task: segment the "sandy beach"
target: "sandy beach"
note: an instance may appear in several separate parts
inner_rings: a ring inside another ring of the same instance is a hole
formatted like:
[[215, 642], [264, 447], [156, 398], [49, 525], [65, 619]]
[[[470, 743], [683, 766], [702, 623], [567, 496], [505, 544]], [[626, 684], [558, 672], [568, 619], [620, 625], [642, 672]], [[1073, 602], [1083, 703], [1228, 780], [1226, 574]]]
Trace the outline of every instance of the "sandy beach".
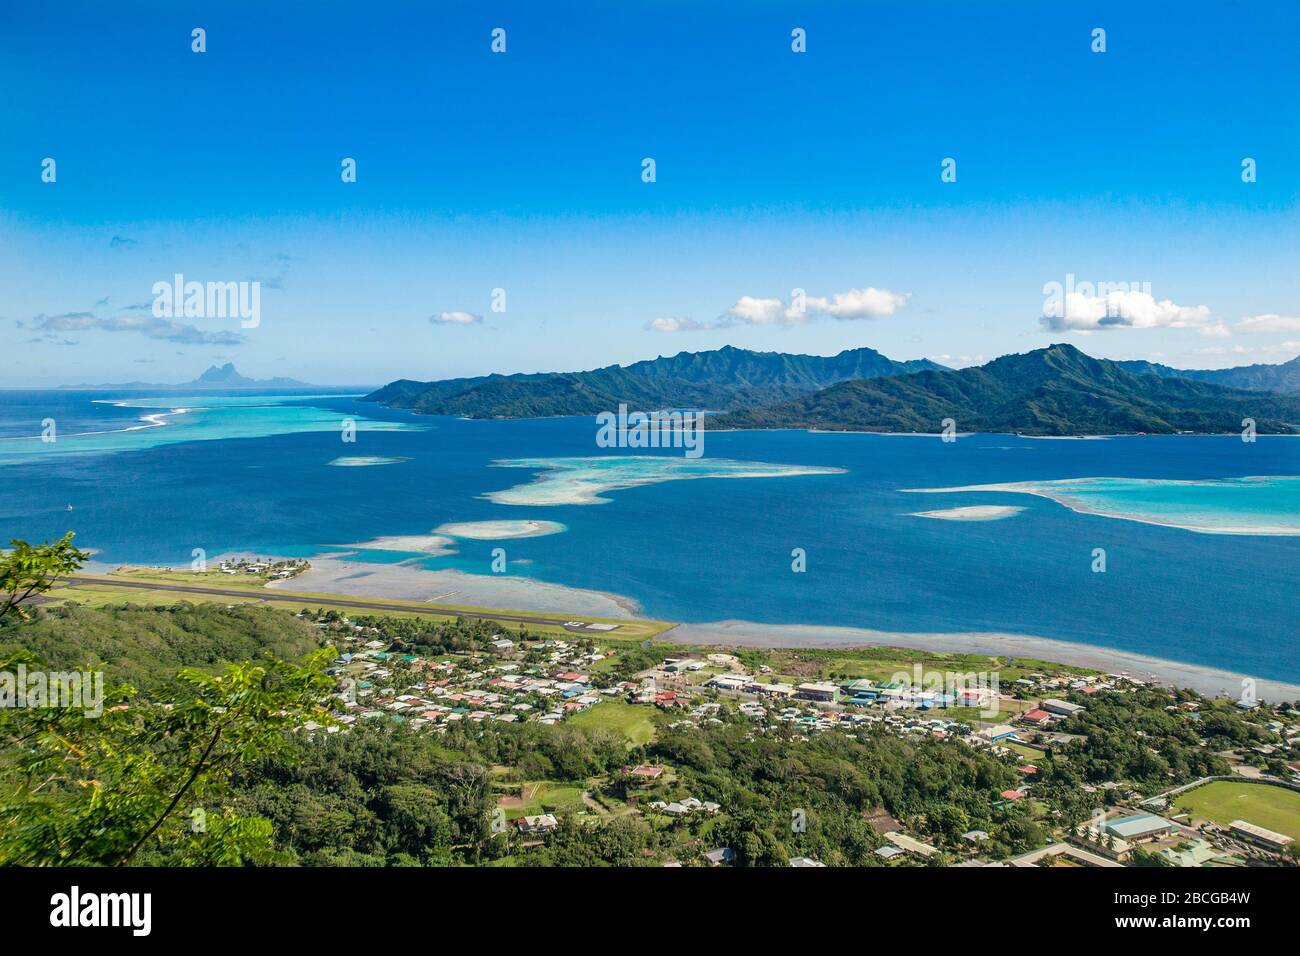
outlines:
[[999, 520], [1011, 517], [1025, 510], [1023, 507], [1011, 506], [990, 506], [970, 506], [939, 510], [911, 513], [911, 516], [953, 521], [988, 521]]
[[333, 459], [328, 465], [338, 467], [370, 467], [397, 464], [409, 460], [409, 458], [398, 456], [394, 457], [372, 456], [344, 456]]
[[435, 529], [436, 533], [447, 535], [454, 538], [465, 538], [479, 540], [499, 540], [543, 536], [562, 532], [566, 530], [565, 525], [554, 521], [536, 520], [488, 520], [484, 521], [446, 523]]
[[434, 534], [427, 535], [405, 535], [383, 536], [364, 542], [350, 544], [343, 547], [362, 549], [414, 553], [421, 553], [433, 557], [455, 554], [455, 550], [451, 547], [455, 542], [450, 537]]

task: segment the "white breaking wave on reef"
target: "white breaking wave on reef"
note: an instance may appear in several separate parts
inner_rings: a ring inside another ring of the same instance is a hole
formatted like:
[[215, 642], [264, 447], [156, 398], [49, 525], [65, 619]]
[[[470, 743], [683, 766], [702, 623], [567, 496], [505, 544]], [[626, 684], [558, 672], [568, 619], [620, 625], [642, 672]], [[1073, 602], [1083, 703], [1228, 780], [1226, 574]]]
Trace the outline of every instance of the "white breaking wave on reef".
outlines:
[[[338, 431], [344, 418], [339, 412], [312, 404], [313, 399], [336, 398], [341, 396], [246, 396], [141, 397], [118, 400], [93, 400], [97, 403], [145, 411], [137, 423], [118, 429], [57, 435], [55, 440], [46, 440], [40, 435], [12, 437], [0, 443], [0, 466], [78, 455], [102, 455], [143, 450], [182, 442], [258, 438], [290, 434]], [[429, 425], [373, 419], [355, 412], [349, 416], [359, 432], [423, 431]]]

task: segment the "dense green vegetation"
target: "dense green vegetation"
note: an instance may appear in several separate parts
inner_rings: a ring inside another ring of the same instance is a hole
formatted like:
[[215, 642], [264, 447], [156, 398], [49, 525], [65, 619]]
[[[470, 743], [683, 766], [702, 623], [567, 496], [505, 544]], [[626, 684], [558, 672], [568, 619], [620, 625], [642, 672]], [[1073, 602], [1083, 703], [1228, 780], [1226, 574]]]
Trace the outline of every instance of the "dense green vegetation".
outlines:
[[236, 780], [236, 803], [242, 810], [270, 821], [283, 862], [307, 865], [418, 865], [451, 863], [453, 847], [463, 847], [472, 861], [489, 836], [491, 802], [486, 768], [481, 762], [449, 753], [437, 738], [391, 725], [358, 727], [354, 732], [295, 737], [290, 750], [242, 766]]
[[[782, 865], [794, 856], [809, 856], [831, 865], [878, 865], [884, 830], [902, 825], [942, 851], [932, 862], [950, 863], [975, 851], [961, 835], [971, 829], [990, 833], [979, 855], [996, 859], [1037, 848], [1116, 798], [1109, 781], [1150, 793], [1228, 768], [1215, 749], [1271, 739], [1230, 707], [1204, 702], [1196, 722], [1165, 691], [1106, 692], [1078, 698], [1088, 709], [1060, 727], [1076, 740], [1048, 747], [1038, 758], [1033, 800], [1007, 801], [1000, 794], [1022, 780], [1013, 763], [954, 738], [904, 737], [879, 726], [809, 735], [788, 725], [758, 726], [728, 710], [718, 723], [686, 726], [657, 720], [653, 738], [619, 732], [616, 721], [571, 719], [559, 725], [461, 721], [436, 734], [391, 719], [331, 729], [325, 710], [333, 684], [314, 666], [299, 669], [271, 660], [229, 667], [220, 676], [188, 668], [174, 681], [137, 658], [157, 640], [152, 636], [105, 666], [140, 673], [157, 686], [149, 696], [127, 688], [113, 692], [107, 718], [92, 721], [61, 713], [46, 729], [15, 714], [3, 724], [9, 741], [27, 740], [0, 765], [0, 860], [19, 862], [251, 863], [287, 865], [659, 865], [666, 861], [699, 862], [708, 849], [730, 847], [737, 865]], [[211, 671], [223, 650], [265, 657], [269, 647], [307, 651], [322, 639], [317, 629], [270, 608], [181, 608], [39, 611], [31, 623], [7, 626], [10, 639], [31, 636], [64, 661], [88, 659], [105, 640], [83, 628], [136, 629], [145, 635], [190, 635]], [[375, 620], [396, 648], [472, 652], [491, 636], [491, 622], [394, 619]], [[545, 781], [566, 806], [559, 829], [542, 839], [523, 839], [495, 807], [499, 793], [530, 781]], [[634, 806], [689, 796], [721, 804], [721, 813], [678, 818], [628, 812]], [[644, 761], [670, 768], [667, 776], [649, 783], [632, 780], [626, 768]], [[618, 708], [649, 716], [654, 710], [607, 702], [578, 717], [608, 715]], [[243, 642], [228, 637], [241, 627], [260, 637]], [[198, 811], [206, 827], [196, 834], [187, 824]], [[849, 657], [820, 665], [846, 668]]]
[[[1122, 780], [1143, 793], [1156, 793], [1201, 777], [1230, 773], [1228, 762], [1211, 747], [1202, 746], [1202, 737], [1207, 734], [1213, 744], [1220, 728], [1229, 736], [1241, 732], [1246, 740], [1251, 733], [1237, 715], [1222, 709], [1211, 709], [1196, 722], [1171, 707], [1170, 694], [1155, 689], [1124, 694], [1108, 693], [1073, 698], [1088, 709], [1066, 721], [1059, 730], [1082, 738], [1051, 750], [1037, 762], [1036, 792], [1062, 809], [1063, 818], [1073, 826], [1085, 821], [1099, 802], [1086, 788]], [[1108, 791], [1101, 799], [1112, 803], [1115, 795]], [[1218, 741], [1229, 747], [1230, 739]]]
[[1005, 804], [997, 795], [1018, 781], [1014, 768], [984, 752], [974, 751], [960, 743], [929, 738], [907, 741], [885, 732], [861, 731], [853, 736], [829, 733], [793, 741], [794, 732], [781, 731], [758, 735], [743, 721], [705, 730], [667, 731], [649, 749], [650, 758], [677, 766], [694, 796], [723, 804], [728, 816], [710, 838], [734, 849], [741, 865], [784, 863], [790, 856], [809, 855], [829, 865], [869, 865], [879, 861], [871, 852], [884, 841], [868, 820], [883, 811], [934, 839], [938, 846], [960, 849], [962, 832], [975, 828], [987, 830], [995, 839], [984, 851], [1001, 856], [1040, 845], [1046, 832], [1033, 818], [1030, 806]]
[[[335, 610], [292, 615], [265, 607], [208, 605], [22, 608], [10, 601], [0, 613], [0, 673], [20, 668], [103, 669], [112, 683], [100, 702], [0, 709], [0, 865], [651, 865], [703, 862], [707, 851], [728, 847], [737, 866], [770, 866], [806, 855], [829, 865], [879, 865], [886, 832], [903, 828], [935, 849], [934, 856], [910, 854], [892, 865], [948, 865], [965, 857], [997, 859], [1043, 847], [1109, 805], [1231, 770], [1223, 752], [1244, 752], [1281, 777], [1291, 707], [1245, 716], [1231, 703], [1149, 688], [1071, 694], [1086, 709], [1010, 752], [966, 742], [973, 729], [947, 711], [939, 725], [904, 717], [811, 730], [795, 722], [754, 721], [729, 704], [712, 704], [708, 720], [607, 699], [556, 724], [463, 719], [432, 727], [385, 710], [341, 716], [334, 637], [356, 648], [380, 634], [386, 681], [399, 688], [421, 679], [437, 658], [481, 669], [506, 659], [484, 653], [498, 626], [491, 621], [345, 617]], [[840, 651], [748, 650], [738, 652], [751, 667], [818, 677], [853, 674], [901, 663], [975, 667], [982, 659], [878, 648]], [[0, 573], [12, 593], [39, 594], [79, 559], [64, 542], [0, 554]], [[602, 641], [604, 674], [633, 673], [662, 656], [666, 648]], [[508, 660], [543, 674], [556, 644], [537, 641]], [[546, 810], [559, 814], [559, 828], [545, 835], [523, 833], [511, 821]], [[713, 804], [711, 811], [671, 816], [654, 808], [689, 798]], [[651, 777], [629, 771], [642, 762], [663, 768]], [[989, 835], [976, 845], [963, 835], [973, 829]], [[1138, 864], [1163, 865], [1157, 855], [1144, 854]]]
[[496, 375], [429, 382], [396, 381], [368, 395], [365, 399], [422, 413], [484, 418], [489, 417], [520, 418], [593, 414], [617, 409], [621, 402], [643, 411], [673, 407], [724, 409], [779, 402], [842, 381], [940, 368], [927, 360], [896, 362], [869, 348], [847, 350], [831, 357], [753, 352], [728, 346], [719, 350], [662, 357], [625, 366], [611, 366], [587, 372]]
[[1300, 429], [1300, 399], [1275, 394], [1244, 391], [1183, 379], [1134, 374], [1114, 362], [1091, 358], [1070, 345], [1061, 344], [1023, 354], [1005, 356], [983, 366], [959, 370], [929, 371], [883, 378], [842, 382], [811, 395], [768, 407], [739, 410], [707, 421], [714, 428], [799, 428], [939, 432], [944, 419], [952, 418], [959, 430], [1050, 435], [1083, 434], [1204, 432], [1223, 433], [1239, 432], [1244, 418], [1254, 418], [1258, 432], [1289, 433]]
[[[513, 862], [529, 865], [657, 865], [669, 859], [693, 859], [717, 845], [734, 847], [740, 865], [779, 865], [802, 853], [835, 864], [874, 865], [883, 839], [868, 818], [883, 812], [908, 821], [943, 846], [961, 850], [960, 833], [977, 826], [995, 835], [985, 852], [1003, 856], [1042, 844], [1046, 832], [1027, 805], [998, 805], [997, 793], [1014, 782], [1016, 772], [994, 758], [939, 741], [907, 743], [887, 735], [825, 736], [792, 741], [787, 735], [757, 736], [748, 722], [734, 721], [704, 731], [668, 732], [652, 745], [629, 753], [619, 736], [567, 726], [459, 724], [440, 739], [393, 724], [359, 727], [351, 733], [297, 738], [292, 751], [247, 767], [236, 779], [238, 808], [270, 820], [285, 860], [305, 864], [386, 865], [482, 862], [509, 855]], [[545, 779], [593, 785], [597, 797], [617, 804], [632, 796], [648, 802], [657, 790], [630, 784], [621, 769], [643, 758], [672, 765], [679, 775], [672, 786], [724, 805], [723, 816], [665, 822], [662, 818], [618, 816], [605, 820], [564, 814], [561, 828], [542, 843], [525, 845], [493, 823], [488, 767], [508, 767], [510, 779]]]
[[[238, 812], [231, 803], [229, 784], [233, 771], [245, 762], [282, 752], [292, 740], [290, 732], [312, 716], [326, 719], [325, 701], [334, 684], [321, 672], [326, 654], [318, 654], [300, 667], [276, 661], [232, 665], [219, 676], [185, 668], [152, 699], [138, 694], [127, 684], [109, 690], [102, 713], [88, 713], [78, 707], [0, 710], [0, 865], [124, 865], [136, 863], [207, 865], [273, 862], [279, 858], [267, 820]], [[0, 670], [12, 670], [18, 663], [35, 664], [34, 659], [0, 658]]]
[[[317, 717], [328, 721], [327, 700], [335, 685], [322, 671], [332, 650], [315, 651], [298, 666], [269, 657], [260, 661], [231, 663], [218, 674], [188, 667], [173, 671], [148, 666], [148, 650], [133, 645], [118, 661], [161, 684], [147, 697], [125, 681], [105, 688], [102, 676], [67, 674], [105, 649], [112, 658], [116, 652], [63, 616], [52, 626], [48, 614], [20, 603], [47, 592], [60, 576], [80, 567], [87, 555], [70, 545], [71, 532], [60, 541], [35, 547], [17, 539], [0, 558], [0, 582], [7, 599], [0, 603], [0, 632], [18, 650], [0, 655], [6, 702], [0, 710], [0, 865], [124, 865], [149, 861], [206, 865], [270, 862], [277, 857], [268, 820], [235, 812], [228, 800], [230, 775], [240, 764], [279, 753], [291, 740], [289, 733]], [[32, 673], [48, 688], [57, 680], [64, 690], [22, 705]]]
[[1177, 369], [1157, 363], [1141, 360], [1121, 361], [1116, 363], [1128, 371], [1136, 373], [1188, 379], [1231, 388], [1289, 393], [1300, 393], [1300, 356], [1281, 364], [1257, 364], [1224, 369], [1202, 370]]
[[68, 532], [56, 542], [35, 546], [18, 539], [11, 540], [9, 549], [0, 556], [0, 620], [29, 620], [31, 607], [27, 602], [48, 592], [59, 578], [81, 567], [89, 555], [72, 545], [73, 532]]
[[181, 668], [191, 667], [209, 671], [228, 663], [275, 658], [298, 661], [321, 644], [318, 630], [290, 615], [248, 605], [181, 604], [166, 608], [147, 608], [131, 605], [95, 608], [74, 605], [36, 609], [29, 624], [0, 618], [0, 656], [23, 648], [54, 669], [102, 670], [110, 683], [124, 682], [146, 690], [174, 677]]

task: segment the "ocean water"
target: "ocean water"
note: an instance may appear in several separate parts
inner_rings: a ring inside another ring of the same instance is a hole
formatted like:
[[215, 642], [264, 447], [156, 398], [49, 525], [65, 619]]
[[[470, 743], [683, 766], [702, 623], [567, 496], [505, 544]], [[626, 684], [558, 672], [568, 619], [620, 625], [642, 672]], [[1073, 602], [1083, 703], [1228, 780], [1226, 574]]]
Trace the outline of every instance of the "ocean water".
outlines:
[[[191, 441], [260, 437], [307, 432], [343, 433], [345, 417], [321, 406], [321, 401], [338, 396], [295, 392], [261, 395], [243, 393], [149, 396], [137, 394], [52, 392], [0, 393], [0, 465], [97, 454], [133, 451]], [[359, 412], [348, 417], [357, 430], [419, 430], [427, 425], [371, 420]], [[53, 422], [52, 441], [41, 440], [47, 423]], [[11, 408], [4, 401], [12, 395], [16, 400]]]
[[[554, 521], [564, 530], [521, 538], [459, 538], [442, 558], [367, 548], [355, 557], [378, 564], [418, 559], [424, 566], [490, 574], [493, 548], [505, 547], [511, 574], [631, 597], [650, 616], [686, 622], [731, 620], [924, 632], [1006, 631], [1089, 644], [1300, 683], [1300, 537], [1287, 532], [1300, 512], [1300, 480], [1300, 456], [1300, 439], [1169, 436], [1065, 442], [976, 434], [948, 444], [935, 437], [789, 432], [708, 433], [703, 458], [686, 461], [680, 451], [599, 449], [593, 420], [475, 421], [420, 417], [339, 396], [190, 396], [179, 399], [75, 392], [0, 392], [0, 437], [37, 436], [45, 416], [59, 421], [59, 442], [0, 441], [0, 536], [43, 540], [73, 529], [101, 561], [189, 565], [192, 549], [309, 556], [392, 536], [433, 536], [441, 526], [471, 522]], [[1022, 507], [996, 520], [933, 520], [914, 513], [977, 506]], [[190, 408], [161, 427], [75, 439], [71, 433], [131, 427], [141, 415]], [[340, 422], [357, 421], [356, 442], [342, 442]], [[1095, 549], [1105, 550], [1106, 572], [1093, 573]], [[802, 549], [807, 570], [792, 571], [794, 549]], [[1271, 534], [1207, 533], [1254, 526]], [[966, 489], [925, 495], [914, 489]], [[1066, 479], [1107, 479], [1059, 486]]]

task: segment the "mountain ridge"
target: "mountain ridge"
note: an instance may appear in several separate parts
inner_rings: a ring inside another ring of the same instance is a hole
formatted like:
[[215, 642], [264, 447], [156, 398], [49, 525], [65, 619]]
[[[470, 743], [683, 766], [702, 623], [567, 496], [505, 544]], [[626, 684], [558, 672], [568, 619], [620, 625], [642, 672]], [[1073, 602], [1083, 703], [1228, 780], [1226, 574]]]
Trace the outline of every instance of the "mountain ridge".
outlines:
[[1177, 369], [1166, 365], [1140, 360], [1117, 361], [1118, 365], [1137, 374], [1147, 374], [1167, 378], [1182, 378], [1229, 387], [1255, 391], [1274, 391], [1288, 394], [1300, 392], [1300, 355], [1282, 364], [1255, 364], [1224, 369], [1199, 370], [1191, 369]]
[[943, 367], [924, 359], [898, 362], [870, 348], [849, 349], [829, 357], [776, 352], [757, 352], [724, 345], [721, 349], [643, 360], [626, 366], [612, 365], [587, 371], [501, 374], [425, 382], [407, 379], [396, 380], [362, 399], [421, 413], [477, 418], [530, 418], [596, 414], [624, 403], [647, 410], [668, 407], [724, 409], [774, 403], [843, 381]]
[[900, 432], [936, 432], [951, 418], [960, 430], [1051, 435], [1195, 432], [1220, 433], [1241, 431], [1243, 418], [1253, 418], [1260, 433], [1292, 433], [1300, 431], [1300, 398], [1221, 386], [1177, 377], [1135, 373], [1112, 361], [1093, 358], [1064, 343], [1025, 353], [1003, 356], [982, 366], [958, 370], [926, 371], [872, 380], [856, 380], [835, 384], [814, 394], [776, 405], [740, 410], [707, 420], [709, 428], [804, 428], [824, 430], [870, 430]]

